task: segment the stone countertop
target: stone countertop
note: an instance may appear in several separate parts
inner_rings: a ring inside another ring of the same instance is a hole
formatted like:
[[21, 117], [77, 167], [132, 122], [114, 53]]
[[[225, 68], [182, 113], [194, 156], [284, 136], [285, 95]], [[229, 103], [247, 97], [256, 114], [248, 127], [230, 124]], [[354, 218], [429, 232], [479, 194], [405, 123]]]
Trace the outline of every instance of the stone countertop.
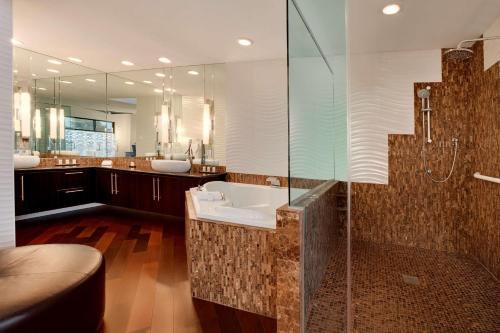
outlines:
[[225, 172], [217, 173], [198, 173], [200, 172], [193, 173], [189, 172], [181, 173], [170, 173], [160, 172], [152, 170], [146, 170], [136, 169], [125, 167], [109, 167], [95, 166], [81, 165], [79, 166], [57, 166], [41, 167], [21, 169], [15, 169], [15, 172], [25, 172], [48, 171], [73, 170], [82, 169], [104, 169], [137, 173], [151, 174], [169, 176], [185, 177], [198, 178], [215, 178], [226, 174]]

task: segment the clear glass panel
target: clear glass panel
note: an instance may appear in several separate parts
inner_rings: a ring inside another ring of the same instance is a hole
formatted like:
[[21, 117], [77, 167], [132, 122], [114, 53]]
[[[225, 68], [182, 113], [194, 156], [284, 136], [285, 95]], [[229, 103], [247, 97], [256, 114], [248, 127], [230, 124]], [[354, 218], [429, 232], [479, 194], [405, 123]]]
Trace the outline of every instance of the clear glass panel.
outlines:
[[289, 48], [288, 52], [289, 70], [289, 147], [290, 204], [306, 191], [327, 180], [335, 178], [334, 124], [333, 97], [334, 90], [332, 73], [306, 26], [292, 2], [290, 2], [288, 23], [289, 27]]
[[347, 221], [349, 217], [348, 203], [347, 164], [347, 86], [346, 71], [345, 1], [311, 1], [289, 0], [288, 5], [289, 142], [289, 183], [290, 205], [301, 211], [301, 288], [300, 311], [302, 332], [346, 332], [348, 320], [348, 265]]

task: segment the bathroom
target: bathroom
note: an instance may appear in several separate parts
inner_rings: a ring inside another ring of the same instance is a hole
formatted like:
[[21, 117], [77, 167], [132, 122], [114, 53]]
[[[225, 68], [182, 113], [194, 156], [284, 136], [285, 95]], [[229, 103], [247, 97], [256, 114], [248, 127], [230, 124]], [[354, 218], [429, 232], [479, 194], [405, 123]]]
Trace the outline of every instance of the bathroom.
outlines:
[[5, 298], [0, 305], [0, 332], [280, 332], [500, 332], [500, 154], [500, 3], [496, 0], [372, 0], [172, 1], [58, 1], [0, 0], [0, 289]]

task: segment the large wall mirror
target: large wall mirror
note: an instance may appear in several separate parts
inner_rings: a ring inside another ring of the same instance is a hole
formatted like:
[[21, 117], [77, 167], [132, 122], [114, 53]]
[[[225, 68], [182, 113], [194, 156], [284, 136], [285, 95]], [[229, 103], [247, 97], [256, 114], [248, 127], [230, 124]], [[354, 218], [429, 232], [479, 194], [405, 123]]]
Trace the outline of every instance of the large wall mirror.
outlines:
[[106, 157], [156, 157], [174, 159], [183, 159], [190, 144], [197, 163], [216, 164], [224, 161], [224, 152], [220, 144], [224, 142], [225, 97], [224, 92], [224, 64], [161, 68], [111, 73], [105, 73], [23, 49], [15, 48], [14, 65], [14, 105], [15, 151], [20, 152], [35, 152], [43, 157], [60, 155]]

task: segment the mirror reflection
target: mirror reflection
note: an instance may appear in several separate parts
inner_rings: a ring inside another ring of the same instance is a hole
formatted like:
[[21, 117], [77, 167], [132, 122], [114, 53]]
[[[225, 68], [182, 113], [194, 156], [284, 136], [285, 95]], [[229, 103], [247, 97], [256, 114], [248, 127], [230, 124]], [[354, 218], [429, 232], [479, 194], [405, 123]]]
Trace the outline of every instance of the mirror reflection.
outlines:
[[190, 146], [195, 163], [215, 164], [216, 124], [224, 125], [223, 64], [173, 67], [110, 73], [104, 73], [76, 64], [15, 47], [14, 94], [14, 109], [15, 148], [17, 153], [34, 153], [46, 157], [60, 155], [106, 157], [143, 157], [185, 160]]

